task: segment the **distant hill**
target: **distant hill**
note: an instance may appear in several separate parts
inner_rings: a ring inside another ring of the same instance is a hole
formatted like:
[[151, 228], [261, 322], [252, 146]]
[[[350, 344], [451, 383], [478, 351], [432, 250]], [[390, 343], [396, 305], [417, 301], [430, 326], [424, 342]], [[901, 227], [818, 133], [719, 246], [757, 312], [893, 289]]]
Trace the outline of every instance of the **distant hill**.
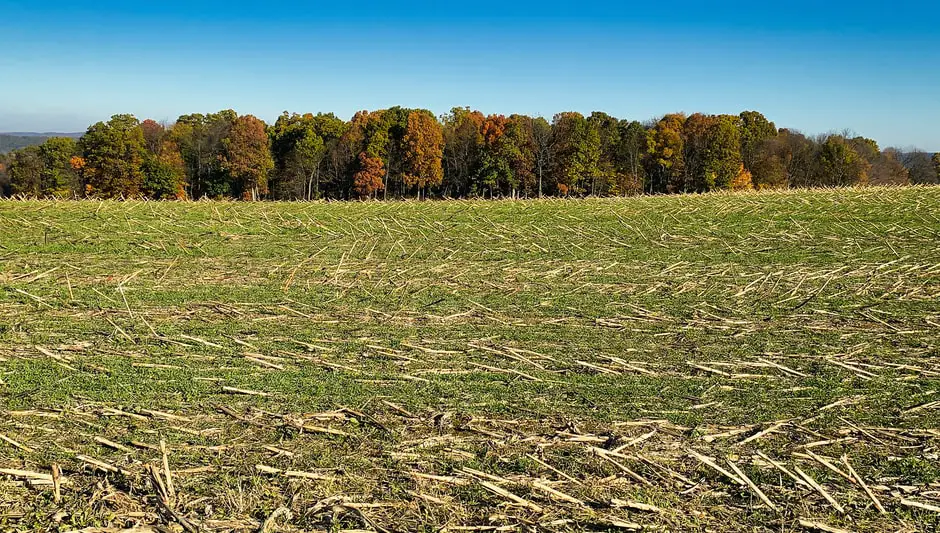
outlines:
[[0, 135], [18, 136], [25, 137], [44, 137], [48, 138], [53, 137], [71, 137], [76, 138], [80, 137], [85, 133], [81, 132], [64, 133], [60, 132], [0, 132]]
[[78, 138], [82, 136], [82, 133], [70, 133], [48, 132], [39, 133], [35, 132], [10, 132], [6, 133], [0, 133], [0, 154], [23, 148], [28, 146], [41, 144], [50, 137], [65, 137]]

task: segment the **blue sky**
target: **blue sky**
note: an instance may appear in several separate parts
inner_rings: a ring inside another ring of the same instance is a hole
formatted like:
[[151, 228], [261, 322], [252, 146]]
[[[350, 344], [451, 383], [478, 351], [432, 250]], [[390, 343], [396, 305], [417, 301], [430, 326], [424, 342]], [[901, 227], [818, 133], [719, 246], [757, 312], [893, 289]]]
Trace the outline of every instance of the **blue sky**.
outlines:
[[487, 113], [524, 113], [549, 117], [557, 112], [602, 110], [619, 117], [644, 120], [670, 112], [737, 113], [746, 109], [758, 109], [778, 124], [814, 134], [848, 129], [878, 140], [883, 147], [894, 145], [940, 151], [940, 9], [935, 2], [898, 0], [893, 2], [791, 0], [787, 2], [629, 2], [476, 1], [447, 5], [443, 2], [331, 2], [158, 0], [146, 2], [104, 0], [92, 3], [70, 1], [0, 0], [0, 131], [82, 131], [90, 123], [124, 112], [171, 122], [179, 114], [232, 108], [271, 121], [282, 111], [332, 111], [346, 119], [357, 110], [392, 106], [425, 107], [439, 114], [455, 106], [469, 106]]

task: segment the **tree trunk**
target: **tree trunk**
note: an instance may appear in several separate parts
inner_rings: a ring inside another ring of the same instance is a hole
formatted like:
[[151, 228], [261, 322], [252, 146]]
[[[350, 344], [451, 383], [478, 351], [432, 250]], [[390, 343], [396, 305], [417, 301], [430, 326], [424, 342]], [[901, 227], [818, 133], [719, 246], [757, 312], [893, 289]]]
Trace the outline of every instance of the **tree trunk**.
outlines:
[[312, 199], [316, 199], [319, 198], [319, 180], [320, 170], [319, 165], [318, 165], [315, 172], [315, 194], [314, 194]]
[[542, 186], [543, 180], [543, 173], [542, 166], [543, 165], [539, 164], [538, 173], [538, 198], [542, 198], [543, 193], [542, 189], [543, 185]]

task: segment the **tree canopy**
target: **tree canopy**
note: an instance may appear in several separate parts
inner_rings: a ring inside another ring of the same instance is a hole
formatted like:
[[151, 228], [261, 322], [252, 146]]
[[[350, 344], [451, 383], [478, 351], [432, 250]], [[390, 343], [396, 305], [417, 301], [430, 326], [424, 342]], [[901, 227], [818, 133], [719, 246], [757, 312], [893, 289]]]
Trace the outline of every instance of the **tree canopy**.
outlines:
[[459, 106], [439, 118], [426, 109], [393, 108], [358, 112], [347, 122], [330, 113], [283, 113], [272, 125], [232, 110], [182, 116], [168, 124], [121, 113], [89, 127], [81, 139], [53, 138], [0, 156], [0, 194], [36, 197], [70, 197], [179, 199], [190, 198], [281, 199], [294, 200], [428, 197], [475, 197], [608, 196], [700, 192], [733, 189], [940, 183], [940, 155], [892, 148], [882, 149], [872, 140], [843, 133], [810, 137], [789, 129], [780, 129], [758, 111], [721, 115], [672, 113], [648, 122], [620, 119], [599, 111], [586, 116], [576, 112], [557, 113], [550, 122], [539, 116], [489, 114]]

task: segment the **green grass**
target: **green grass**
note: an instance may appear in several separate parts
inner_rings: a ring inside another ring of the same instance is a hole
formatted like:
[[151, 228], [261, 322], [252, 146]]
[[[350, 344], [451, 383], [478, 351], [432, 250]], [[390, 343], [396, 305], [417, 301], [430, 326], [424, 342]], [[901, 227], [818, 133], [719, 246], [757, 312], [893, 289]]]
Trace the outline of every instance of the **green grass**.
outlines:
[[[612, 529], [617, 521], [676, 530], [797, 530], [800, 517], [853, 530], [929, 529], [939, 515], [901, 504], [901, 498], [940, 506], [936, 449], [940, 420], [940, 298], [940, 188], [870, 189], [560, 201], [337, 203], [0, 202], [0, 371], [3, 417], [0, 433], [30, 448], [29, 452], [0, 441], [0, 466], [46, 473], [55, 462], [71, 481], [55, 505], [50, 487], [21, 486], [13, 476], [0, 483], [0, 498], [11, 510], [0, 521], [15, 529], [156, 524], [178, 521], [160, 506], [145, 464], [160, 465], [160, 452], [130, 443], [167, 443], [176, 489], [175, 513], [206, 529], [256, 529], [279, 506], [292, 511], [276, 525], [286, 529], [382, 528], [397, 531], [462, 526], [533, 526], [554, 530]], [[738, 464], [782, 511], [774, 514], [751, 493], [691, 457], [689, 449]], [[881, 516], [863, 491], [804, 453], [803, 444], [830, 440], [809, 449], [838, 463], [844, 453], [889, 512]], [[841, 517], [817, 492], [801, 487], [756, 455], [758, 451], [814, 476], [848, 511]], [[467, 467], [498, 477], [489, 481], [543, 508], [537, 512], [486, 489]], [[642, 484], [590, 447], [611, 450], [651, 433], [613, 458], [651, 482]], [[261, 473], [256, 464], [333, 476], [331, 482]], [[649, 502], [663, 509], [651, 514], [610, 506], [613, 499]], [[125, 469], [125, 474], [102, 472], [76, 456], [82, 454]], [[531, 485], [537, 479], [587, 504], [577, 505]], [[455, 477], [454, 483], [415, 477], [414, 472]], [[266, 397], [231, 394], [223, 386], [266, 393]], [[96, 436], [127, 446], [128, 452], [101, 445]], [[743, 440], [778, 423], [777, 430], [742, 444]], [[309, 431], [310, 426], [343, 431], [345, 436]], [[144, 410], [172, 413], [185, 419], [167, 420]], [[579, 482], [547, 469], [534, 456]], [[294, 453], [279, 456], [265, 445]]]

